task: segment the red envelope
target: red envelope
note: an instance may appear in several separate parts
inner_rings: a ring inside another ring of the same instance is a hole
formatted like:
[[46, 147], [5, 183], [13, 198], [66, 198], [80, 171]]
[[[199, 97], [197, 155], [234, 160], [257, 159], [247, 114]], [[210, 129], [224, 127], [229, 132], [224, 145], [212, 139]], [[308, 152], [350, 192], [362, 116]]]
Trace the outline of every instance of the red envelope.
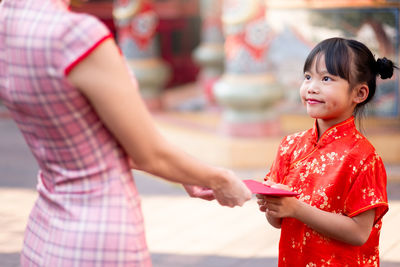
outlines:
[[261, 194], [271, 196], [294, 196], [298, 195], [298, 193], [282, 189], [274, 188], [266, 185], [260, 182], [253, 180], [242, 180], [251, 191], [252, 193], [257, 194]]

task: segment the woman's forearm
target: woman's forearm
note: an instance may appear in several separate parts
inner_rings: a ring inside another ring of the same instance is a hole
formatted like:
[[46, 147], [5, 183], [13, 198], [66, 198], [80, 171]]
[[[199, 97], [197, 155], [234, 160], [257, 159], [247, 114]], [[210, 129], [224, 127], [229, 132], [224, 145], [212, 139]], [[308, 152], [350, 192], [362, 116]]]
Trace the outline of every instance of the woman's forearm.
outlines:
[[197, 185], [209, 187], [209, 188], [222, 187], [226, 181], [225, 180], [225, 176], [222, 169], [208, 165], [194, 158], [178, 148], [168, 144], [167, 141], [163, 140], [161, 145], [153, 147], [154, 152], [146, 158], [142, 159], [140, 163], [138, 164], [140, 169], [151, 174], [162, 177], [170, 181], [185, 184]]
[[68, 75], [69, 82], [78, 88], [88, 99], [104, 124], [124, 149], [132, 160], [132, 166], [174, 182], [210, 187], [220, 204], [230, 206], [241, 205], [251, 197], [251, 193], [243, 183], [233, 173], [201, 163], [168, 143], [159, 133], [154, 124], [151, 115], [146, 108], [136, 84], [132, 79], [115, 44], [111, 39], [99, 45], [94, 51], [74, 68]]
[[[88, 98], [102, 120], [126, 151], [132, 160], [134, 166], [139, 169], [175, 182], [185, 183], [206, 186], [211, 186], [209, 177], [218, 176], [217, 168], [208, 167], [193, 159], [167, 142], [158, 132], [150, 114], [141, 99], [140, 92], [131, 79], [127, 71], [122, 58], [119, 54], [114, 43], [110, 40], [105, 42], [101, 45], [69, 74], [69, 81], [78, 87]], [[87, 77], [97, 77], [94, 79], [87, 79]]]

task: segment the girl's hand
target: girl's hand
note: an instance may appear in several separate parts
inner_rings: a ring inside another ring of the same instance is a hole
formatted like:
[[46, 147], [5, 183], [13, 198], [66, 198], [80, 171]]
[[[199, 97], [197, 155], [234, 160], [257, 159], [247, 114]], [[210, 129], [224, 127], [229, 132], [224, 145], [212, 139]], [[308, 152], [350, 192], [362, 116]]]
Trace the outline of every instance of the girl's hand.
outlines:
[[267, 203], [267, 201], [268, 197], [264, 195], [260, 194], [256, 194], [257, 199], [257, 203], [259, 206], [260, 211], [265, 212], [265, 214], [266, 218], [271, 225], [276, 228], [280, 229], [281, 227], [282, 219], [278, 217], [276, 217], [272, 215], [268, 212]]
[[[259, 206], [260, 211], [265, 212], [265, 215], [268, 221], [273, 227], [277, 228], [281, 228], [282, 218], [287, 217], [291, 217], [295, 210], [296, 204], [298, 200], [293, 197], [271, 197], [259, 194], [257, 194], [257, 203]], [[276, 188], [287, 190], [292, 190], [287, 186], [282, 184], [278, 184], [268, 180], [262, 183], [266, 185]]]
[[[297, 198], [293, 197], [266, 197], [265, 200], [266, 212], [268, 216], [277, 217], [277, 218], [294, 217], [297, 209], [299, 200]], [[291, 191], [291, 190], [287, 185], [279, 184], [274, 184], [270, 186], [272, 187], [287, 190]]]
[[265, 180], [267, 181], [263, 181], [263, 185], [264, 184], [268, 186], [269, 186], [273, 187], [271, 186], [276, 185], [278, 184], [270, 180]]
[[[290, 217], [294, 218], [304, 223], [321, 234], [334, 239], [356, 246], [361, 246], [367, 241], [374, 223], [375, 213], [375, 209], [371, 209], [363, 212], [356, 216], [350, 217], [340, 214], [333, 213], [321, 210], [302, 201], [301, 201], [294, 197], [269, 197], [261, 195], [257, 195], [260, 210], [265, 211], [266, 216], [270, 224], [276, 228], [280, 228], [281, 218]], [[272, 186], [283, 189], [288, 190], [287, 186], [279, 184], [272, 185]]]
[[266, 203], [266, 196], [261, 194], [256, 194], [257, 202], [258, 205], [261, 212], [266, 212], [267, 208]]
[[[257, 202], [257, 203], [259, 206], [260, 211], [265, 212], [267, 211], [267, 204], [266, 199], [269, 198], [265, 195], [261, 194], [256, 194]], [[280, 184], [278, 184], [272, 181], [268, 180], [264, 181], [263, 182], [264, 185], [278, 188], [282, 188], [286, 189], [287, 187], [287, 186]]]
[[215, 197], [213, 191], [210, 189], [205, 187], [193, 185], [183, 185], [184, 188], [190, 197], [200, 198], [206, 200], [210, 201], [215, 199]]
[[295, 217], [295, 213], [297, 209], [299, 199], [292, 197], [269, 197], [265, 199], [266, 212], [268, 216], [276, 217], [278, 218]]

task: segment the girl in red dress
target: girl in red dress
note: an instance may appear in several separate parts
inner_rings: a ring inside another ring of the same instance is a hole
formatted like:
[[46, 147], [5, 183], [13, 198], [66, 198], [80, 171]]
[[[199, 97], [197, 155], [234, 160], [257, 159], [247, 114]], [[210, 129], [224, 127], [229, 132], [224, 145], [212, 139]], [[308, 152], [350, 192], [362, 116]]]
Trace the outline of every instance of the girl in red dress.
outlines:
[[279, 266], [379, 266], [379, 236], [382, 223], [381, 219], [388, 209], [386, 186], [386, 173], [382, 161], [371, 144], [356, 128], [354, 118], [374, 96], [377, 76], [383, 79], [390, 78], [395, 67], [392, 61], [385, 58], [376, 60], [370, 50], [358, 41], [339, 38], [331, 38], [321, 42], [311, 51], [304, 65], [304, 80], [300, 89], [300, 95], [309, 115], [315, 119], [314, 127], [306, 131], [287, 136], [281, 141], [275, 161], [265, 179], [266, 183], [281, 188], [294, 190], [300, 194], [296, 197], [268, 197], [257, 194], [260, 210], [264, 212], [269, 223], [276, 228], [281, 228], [281, 235], [279, 247]]

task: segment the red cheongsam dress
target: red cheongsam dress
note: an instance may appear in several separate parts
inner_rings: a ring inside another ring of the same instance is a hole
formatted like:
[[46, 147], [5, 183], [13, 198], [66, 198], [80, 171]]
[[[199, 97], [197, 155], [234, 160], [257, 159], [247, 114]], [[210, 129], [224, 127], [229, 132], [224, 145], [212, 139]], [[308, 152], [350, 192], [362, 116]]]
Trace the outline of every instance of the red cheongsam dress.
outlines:
[[308, 266], [312, 267], [323, 266], [379, 266], [379, 236], [382, 224], [381, 219], [388, 209], [386, 186], [386, 173], [382, 161], [371, 144], [356, 128], [354, 122], [354, 116], [330, 128], [318, 139], [318, 132], [316, 122], [312, 129], [285, 137], [281, 142], [274, 162], [266, 178], [287, 185], [299, 193], [298, 198], [306, 203], [325, 211], [352, 217], [370, 209], [375, 209], [375, 219], [373, 228], [367, 242], [361, 246], [353, 246], [327, 237], [318, 233], [300, 221], [292, 218], [283, 218], [281, 228], [281, 235], [279, 247], [279, 266]]

